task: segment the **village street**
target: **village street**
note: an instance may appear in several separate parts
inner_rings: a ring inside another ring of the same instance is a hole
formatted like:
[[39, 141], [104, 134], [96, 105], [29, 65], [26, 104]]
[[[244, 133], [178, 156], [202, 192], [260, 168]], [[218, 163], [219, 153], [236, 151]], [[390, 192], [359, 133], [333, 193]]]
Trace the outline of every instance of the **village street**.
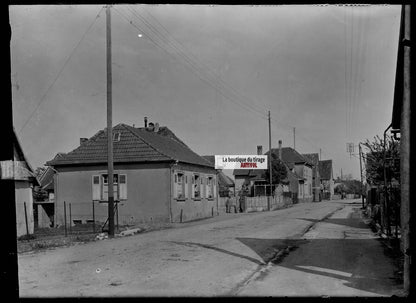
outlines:
[[302, 203], [289, 208], [275, 211], [243, 214], [225, 214], [209, 219], [179, 225], [175, 228], [44, 251], [18, 255], [20, 297], [70, 297], [103, 296], [107, 297], [154, 296], [311, 296], [390, 296], [399, 290], [401, 284], [394, 280], [397, 269], [392, 259], [387, 256], [384, 246], [364, 223], [359, 211], [360, 205], [359, 200], [338, 200], [316, 203]]

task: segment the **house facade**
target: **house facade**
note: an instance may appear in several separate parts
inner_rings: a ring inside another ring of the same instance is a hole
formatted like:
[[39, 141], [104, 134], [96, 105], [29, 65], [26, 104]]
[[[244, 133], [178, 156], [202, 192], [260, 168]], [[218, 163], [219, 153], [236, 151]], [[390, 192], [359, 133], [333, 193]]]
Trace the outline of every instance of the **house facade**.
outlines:
[[[137, 128], [124, 124], [119, 124], [113, 128], [114, 198], [116, 206], [116, 219], [120, 225], [131, 225], [147, 222], [183, 222], [201, 218], [210, 217], [216, 214], [218, 205], [217, 200], [217, 172], [209, 162], [195, 153], [172, 132], [166, 127], [151, 127]], [[79, 147], [59, 158], [48, 162], [56, 171], [54, 180], [55, 206], [55, 222], [62, 225], [64, 221], [64, 205], [71, 205], [71, 223], [106, 222], [108, 215], [107, 139], [107, 130], [102, 130], [89, 139], [81, 139]]]
[[302, 154], [302, 157], [303, 156], [309, 160], [309, 162], [313, 164], [312, 171], [312, 186], [313, 198], [313, 202], [318, 202], [322, 200], [321, 195], [321, 181], [319, 173], [319, 154], [317, 153], [312, 153], [308, 154]]
[[17, 237], [34, 233], [33, 199], [33, 187], [39, 185], [34, 172], [23, 152], [21, 145], [15, 132], [13, 132], [13, 143], [14, 155], [13, 160], [5, 161], [1, 161], [1, 170], [0, 168], [1, 179], [5, 179], [14, 180], [15, 190], [16, 220]]
[[[274, 154], [283, 162], [287, 169], [287, 176], [286, 180], [282, 180], [283, 191], [290, 192], [292, 193], [293, 202], [296, 203], [296, 200], [300, 202], [312, 202], [313, 198], [313, 194], [312, 190], [313, 184], [313, 172], [312, 174], [313, 165], [309, 160], [304, 157], [295, 150], [289, 147], [281, 147], [272, 149], [272, 153]], [[252, 195], [256, 195], [255, 190], [257, 186], [268, 188], [263, 177], [265, 170], [250, 170], [236, 169], [233, 173], [235, 177], [236, 189], [247, 188]], [[269, 156], [270, 152], [264, 153]]]
[[333, 173], [332, 160], [321, 160], [323, 161], [319, 161], [319, 171], [321, 183], [321, 193], [322, 199], [327, 200], [332, 200], [334, 196], [334, 182]]

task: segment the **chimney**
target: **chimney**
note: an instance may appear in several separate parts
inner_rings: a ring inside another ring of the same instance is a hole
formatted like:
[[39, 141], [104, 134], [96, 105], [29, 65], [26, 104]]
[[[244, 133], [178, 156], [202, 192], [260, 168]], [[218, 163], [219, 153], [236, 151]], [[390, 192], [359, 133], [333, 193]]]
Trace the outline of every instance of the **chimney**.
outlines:
[[278, 141], [279, 153], [279, 160], [282, 160], [282, 140], [280, 140]]
[[152, 131], [154, 130], [154, 123], [150, 122], [149, 123], [147, 130]]
[[80, 145], [83, 146], [81, 145], [85, 144], [86, 141], [87, 143], [88, 139], [89, 138], [80, 138]]
[[159, 123], [156, 122], [155, 125], [154, 132], [156, 132], [156, 134], [159, 130]]
[[262, 155], [263, 153], [262, 149], [262, 145], [258, 145], [257, 148], [257, 155]]
[[147, 122], [147, 117], [144, 117], [144, 126], [146, 129], [148, 125]]

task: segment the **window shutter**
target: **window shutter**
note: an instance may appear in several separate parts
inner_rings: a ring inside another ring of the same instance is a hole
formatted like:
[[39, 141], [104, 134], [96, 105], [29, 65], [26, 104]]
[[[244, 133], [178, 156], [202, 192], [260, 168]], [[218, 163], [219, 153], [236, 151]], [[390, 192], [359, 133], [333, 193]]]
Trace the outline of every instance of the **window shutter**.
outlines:
[[120, 200], [127, 200], [127, 175], [123, 174], [121, 175], [119, 175], [119, 196]]
[[213, 191], [212, 196], [215, 198], [217, 194], [217, 185], [216, 187], [217, 183], [217, 180], [214, 176], [213, 181]]
[[191, 189], [191, 198], [195, 198], [195, 176], [192, 176]]
[[205, 189], [205, 198], [209, 198], [209, 185], [210, 187], [209, 181], [209, 177], [206, 177], [205, 180], [205, 187], [204, 185]]
[[92, 200], [97, 201], [101, 200], [101, 179], [99, 175], [93, 175], [92, 178]]
[[173, 193], [174, 198], [177, 198], [177, 179], [178, 177], [176, 173], [174, 175]]
[[188, 177], [189, 176], [185, 175], [185, 180], [184, 185], [183, 187], [185, 192], [184, 195], [185, 193], [185, 198], [188, 199], [189, 195], [189, 190], [188, 181]]

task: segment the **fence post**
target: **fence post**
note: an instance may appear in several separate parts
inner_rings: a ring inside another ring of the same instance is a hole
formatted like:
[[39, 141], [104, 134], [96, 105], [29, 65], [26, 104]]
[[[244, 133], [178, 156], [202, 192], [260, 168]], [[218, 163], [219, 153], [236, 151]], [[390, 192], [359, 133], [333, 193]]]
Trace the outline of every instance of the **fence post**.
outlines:
[[67, 223], [66, 218], [67, 220], [66, 215], [66, 201], [64, 201], [64, 223], [65, 237], [67, 237]]
[[119, 213], [118, 202], [116, 202], [116, 218], [117, 232], [119, 232]]
[[94, 199], [92, 202], [92, 207], [93, 223], [93, 233], [95, 233], [95, 210]]
[[71, 207], [71, 203], [69, 203], [69, 232], [71, 235], [72, 231], [72, 214]]
[[25, 220], [26, 228], [27, 236], [29, 236], [29, 231], [28, 222], [27, 215], [26, 202], [24, 202], [24, 208], [25, 216]]

